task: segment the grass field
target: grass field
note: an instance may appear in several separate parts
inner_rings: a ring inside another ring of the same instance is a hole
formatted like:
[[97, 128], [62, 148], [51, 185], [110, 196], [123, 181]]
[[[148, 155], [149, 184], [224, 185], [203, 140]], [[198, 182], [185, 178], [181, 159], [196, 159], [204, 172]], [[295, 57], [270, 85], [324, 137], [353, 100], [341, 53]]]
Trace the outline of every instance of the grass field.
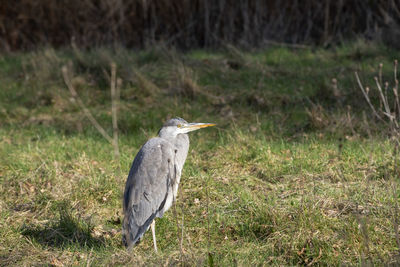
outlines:
[[[385, 124], [376, 122], [356, 83], [353, 72], [358, 71], [363, 81], [373, 87], [373, 78], [379, 71], [378, 64], [383, 62], [383, 79], [393, 83], [393, 60], [400, 57], [400, 53], [382, 46], [359, 41], [332, 49], [293, 49], [276, 47], [244, 52], [229, 46], [218, 51], [195, 50], [183, 53], [158, 47], [144, 51], [99, 48], [88, 51], [73, 49], [44, 49], [34, 52], [0, 55], [0, 266], [65, 266], [136, 265], [171, 266], [180, 264], [189, 266], [346, 265], [399, 264], [398, 226], [400, 222], [398, 203], [400, 193], [397, 158]], [[183, 173], [176, 208], [176, 217], [172, 209], [156, 223], [159, 253], [154, 253], [151, 234], [147, 233], [141, 243], [129, 254], [121, 243], [122, 195], [130, 165], [139, 148], [147, 139], [156, 135], [164, 120], [179, 115], [189, 121], [217, 123], [217, 127], [190, 133], [191, 147]], [[117, 74], [122, 80], [118, 119], [120, 159], [113, 157], [113, 147], [96, 130], [73, 99], [63, 80], [61, 69], [64, 64], [72, 77], [71, 82], [85, 105], [111, 136], [110, 62], [117, 63]], [[376, 92], [371, 92], [371, 98], [377, 102]]]

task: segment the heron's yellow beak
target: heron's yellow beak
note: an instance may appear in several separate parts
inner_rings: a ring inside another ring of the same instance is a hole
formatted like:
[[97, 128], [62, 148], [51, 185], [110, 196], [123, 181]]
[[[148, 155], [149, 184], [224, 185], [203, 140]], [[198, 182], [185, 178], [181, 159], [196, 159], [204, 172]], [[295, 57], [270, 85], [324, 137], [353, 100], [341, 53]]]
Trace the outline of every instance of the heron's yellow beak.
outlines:
[[209, 123], [189, 123], [185, 125], [182, 125], [182, 128], [186, 130], [188, 132], [196, 130], [203, 128], [214, 126], [217, 124]]

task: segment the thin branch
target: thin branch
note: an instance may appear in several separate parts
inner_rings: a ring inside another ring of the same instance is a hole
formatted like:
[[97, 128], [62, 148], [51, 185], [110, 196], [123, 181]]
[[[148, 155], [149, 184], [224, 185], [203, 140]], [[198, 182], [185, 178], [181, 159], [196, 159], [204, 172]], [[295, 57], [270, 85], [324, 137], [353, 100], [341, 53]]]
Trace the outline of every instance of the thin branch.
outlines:
[[118, 132], [117, 115], [119, 100], [119, 87], [116, 80], [116, 64], [112, 62], [111, 67], [111, 89], [112, 109], [112, 114], [113, 134], [113, 142], [112, 142], [114, 150], [114, 155], [116, 159], [119, 159], [120, 153], [119, 154], [118, 137]]
[[[397, 78], [397, 74], [398, 60], [395, 60], [394, 63], [394, 76], [395, 86], [394, 91], [397, 105], [398, 113], [398, 118], [400, 118], [400, 105], [399, 101], [398, 90], [399, 82]], [[393, 111], [396, 112], [396, 110]]]
[[390, 110], [390, 107], [388, 99], [388, 91], [389, 83], [387, 82], [385, 82], [384, 87], [385, 85], [384, 89], [385, 87], [384, 97], [385, 95], [385, 100]]
[[72, 96], [84, 112], [86, 116], [94, 126], [106, 140], [112, 144], [113, 144], [113, 140], [107, 133], [104, 129], [96, 120], [85, 106], [82, 101], [79, 97], [76, 91], [73, 86], [70, 78], [68, 74], [68, 70], [66, 66], [62, 66], [62, 70], [64, 81], [66, 84]]
[[376, 83], [378, 90], [380, 94], [380, 96], [383, 102], [386, 113], [390, 114], [391, 112], [388, 104], [384, 95], [381, 87], [377, 77], [374, 77], [374, 79]]
[[381, 112], [389, 118], [390, 122], [390, 127], [393, 127], [393, 122], [396, 128], [398, 128], [398, 125], [396, 119], [395, 121], [395, 116], [392, 115], [391, 112], [388, 102], [383, 93], [383, 91], [377, 77], [373, 78], [375, 79], [378, 90], [380, 94], [380, 96], [384, 105], [385, 111], [386, 112]]
[[357, 72], [355, 72], [355, 75], [359, 86], [367, 102], [372, 110], [374, 114], [379, 120], [384, 121], [381, 117], [376, 111], [374, 107], [370, 101], [369, 97], [362, 84], [359, 77]]

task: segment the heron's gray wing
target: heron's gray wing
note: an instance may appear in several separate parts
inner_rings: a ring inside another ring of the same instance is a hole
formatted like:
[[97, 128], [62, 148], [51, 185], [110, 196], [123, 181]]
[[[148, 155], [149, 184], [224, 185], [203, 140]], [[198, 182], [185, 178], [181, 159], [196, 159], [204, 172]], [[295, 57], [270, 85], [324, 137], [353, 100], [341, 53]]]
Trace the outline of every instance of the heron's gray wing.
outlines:
[[124, 241], [127, 246], [131, 246], [137, 242], [148, 228], [153, 220], [158, 214], [163, 207], [167, 198], [168, 191], [170, 185], [171, 173], [174, 169], [172, 161], [174, 153], [174, 149], [171, 143], [157, 137], [149, 140], [141, 149], [136, 156], [131, 168], [126, 184], [124, 196], [124, 210], [123, 235]]

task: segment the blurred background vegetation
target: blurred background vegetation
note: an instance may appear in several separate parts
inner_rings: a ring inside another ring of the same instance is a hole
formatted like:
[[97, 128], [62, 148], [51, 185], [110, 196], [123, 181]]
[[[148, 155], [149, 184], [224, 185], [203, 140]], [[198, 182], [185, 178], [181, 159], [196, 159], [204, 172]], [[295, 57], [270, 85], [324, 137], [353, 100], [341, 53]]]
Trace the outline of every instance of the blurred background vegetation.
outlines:
[[[398, 79], [400, 3], [394, 0], [378, 1], [280, 1], [186, 0], [169, 1], [127, 0], [37, 1], [19, 0], [0, 2], [0, 241], [0, 266], [11, 266], [123, 266], [127, 265], [164, 266], [377, 265], [398, 265], [400, 261], [399, 160], [400, 113]], [[160, 254], [154, 254], [150, 234], [129, 254], [121, 244], [122, 193], [131, 162], [143, 143], [155, 135], [163, 122], [176, 115], [191, 121], [218, 123], [216, 127], [190, 134], [191, 147], [184, 170], [176, 206], [177, 213], [168, 212], [156, 224]], [[115, 84], [120, 93], [117, 112], [119, 158], [113, 152], [113, 147], [86, 116], [86, 108], [109, 136], [113, 135], [110, 84]]]
[[81, 47], [90, 47], [102, 45], [122, 45], [126, 47], [141, 48], [160, 43], [186, 49], [204, 47], [220, 47], [224, 42], [247, 48], [257, 46], [262, 46], [271, 41], [305, 44], [329, 45], [338, 43], [361, 36], [370, 39], [381, 39], [390, 44], [398, 47], [400, 15], [399, 1], [388, 0], [364, 1], [366, 0], [336, 1], [326, 0], [322, 1], [304, 0], [283, 1], [275, 0], [192, 0], [159, 1], [143, 0], [85, 0], [57, 1], [45, 0], [39, 1], [17, 0], [15, 1], [2, 1], [0, 8], [0, 47], [5, 50], [28, 49], [40, 45], [63, 46], [74, 43]]

